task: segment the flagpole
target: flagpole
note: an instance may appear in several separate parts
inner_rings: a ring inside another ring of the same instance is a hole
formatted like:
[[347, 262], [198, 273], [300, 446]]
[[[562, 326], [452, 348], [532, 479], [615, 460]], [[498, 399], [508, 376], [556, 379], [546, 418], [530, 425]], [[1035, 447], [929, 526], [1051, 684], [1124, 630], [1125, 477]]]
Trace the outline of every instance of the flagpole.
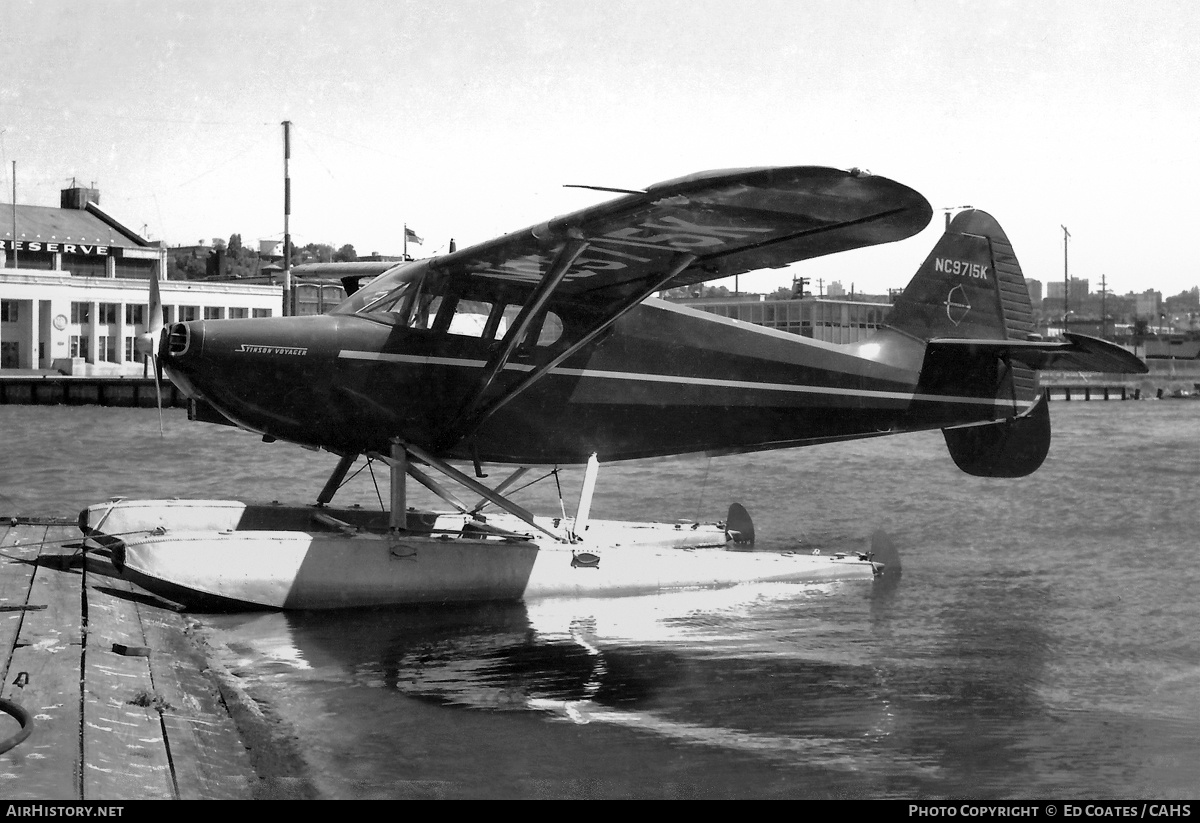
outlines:
[[407, 249], [407, 237], [408, 235], [407, 224], [403, 224], [403, 259], [408, 260]]
[[292, 287], [290, 266], [291, 246], [291, 240], [289, 224], [291, 207], [289, 162], [290, 158], [290, 131], [291, 121], [283, 121], [284, 151], [284, 225], [283, 286], [283, 315], [293, 315], [291, 297]]

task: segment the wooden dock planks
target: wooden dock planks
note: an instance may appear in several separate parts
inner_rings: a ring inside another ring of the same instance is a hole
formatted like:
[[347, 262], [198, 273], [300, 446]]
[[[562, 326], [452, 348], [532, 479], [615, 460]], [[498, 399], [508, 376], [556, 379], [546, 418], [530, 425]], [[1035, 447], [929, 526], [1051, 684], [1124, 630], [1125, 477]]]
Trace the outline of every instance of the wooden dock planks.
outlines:
[[174, 799], [175, 789], [159, 708], [161, 704], [151, 679], [149, 657], [139, 653], [148, 651], [136, 605], [130, 598], [131, 588], [120, 579], [102, 578], [89, 574], [86, 605], [88, 641], [84, 668], [83, 779], [84, 798], [90, 800], [135, 799]]
[[250, 758], [208, 670], [208, 663], [194, 642], [178, 629], [180, 616], [151, 606], [139, 605], [146, 642], [153, 650], [149, 661], [155, 689], [169, 707], [163, 717], [180, 799], [251, 799], [255, 783], [249, 778], [255, 773]]
[[[252, 799], [257, 778], [237, 728], [221, 698], [200, 647], [188, 636], [191, 621], [115, 575], [106, 559], [78, 554], [80, 535], [74, 526], [2, 522], [0, 531], [0, 695], [21, 705], [35, 718], [31, 736], [0, 756], [0, 798], [21, 800]], [[14, 734], [20, 726], [6, 714], [0, 713], [0, 740]]]
[[[30, 607], [21, 613], [19, 632], [5, 651], [7, 663], [2, 694], [7, 699], [19, 704], [33, 717], [34, 731], [22, 744], [0, 756], [0, 794], [12, 799], [49, 800], [80, 799], [80, 748], [82, 632], [80, 606], [82, 581], [79, 572], [48, 570], [61, 554], [60, 542], [79, 534], [61, 526], [10, 526], [5, 541], [4, 576], [24, 577], [27, 568], [33, 571], [24, 604], [8, 603]], [[23, 569], [15, 569], [9, 559], [14, 556], [26, 558], [35, 546], [39, 551], [34, 561], [22, 561]]]

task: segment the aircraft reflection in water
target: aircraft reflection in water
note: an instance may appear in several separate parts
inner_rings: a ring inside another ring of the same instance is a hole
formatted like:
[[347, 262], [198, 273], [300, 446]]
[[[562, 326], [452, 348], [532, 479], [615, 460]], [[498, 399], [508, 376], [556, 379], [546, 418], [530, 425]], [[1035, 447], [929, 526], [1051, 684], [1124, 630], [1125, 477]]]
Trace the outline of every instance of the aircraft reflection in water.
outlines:
[[[890, 180], [854, 170], [796, 167], [707, 172], [674, 180], [444, 256], [396, 264], [331, 266], [352, 294], [327, 316], [180, 322], [140, 344], [197, 404], [198, 417], [341, 455], [317, 501], [327, 505], [359, 456], [385, 461], [391, 469], [390, 532], [368, 541], [364, 524], [334, 511], [312, 518], [325, 535], [294, 528], [288, 537], [229, 520], [216, 507], [107, 504], [83, 513], [85, 532], [101, 532], [104, 521], [127, 532], [188, 524], [188, 536], [155, 533], [127, 543], [121, 562], [146, 585], [165, 580], [173, 597], [195, 592], [242, 604], [291, 609], [585, 593], [587, 586], [609, 594], [724, 580], [828, 579], [879, 572], [866, 556], [817, 570], [813, 558], [705, 556], [711, 571], [679, 552], [628, 554], [639, 535], [627, 525], [588, 521], [598, 462], [698, 453], [731, 454], [941, 428], [952, 459], [963, 471], [979, 476], [1022, 477], [1038, 469], [1049, 451], [1051, 422], [1034, 371], [1051, 368], [1143, 373], [1142, 361], [1114, 345], [1078, 334], [1047, 342], [1034, 335], [1029, 293], [1009, 240], [992, 216], [973, 209], [958, 214], [888, 314], [888, 323], [859, 344], [835, 345], [722, 318], [649, 297], [655, 292], [913, 236], [927, 225], [933, 211], [921, 194]], [[585, 464], [589, 466], [576, 516], [546, 524], [504, 493], [531, 465]], [[408, 509], [404, 483], [412, 476], [458, 512], [443, 521]], [[687, 548], [752, 540], [752, 523], [723, 523]], [[520, 467], [494, 488], [482, 484], [484, 462]], [[475, 507], [461, 501], [430, 470], [480, 496]], [[193, 558], [201, 541], [214, 559], [200, 569]], [[449, 460], [472, 461], [475, 478], [455, 468]], [[150, 316], [162, 316], [154, 296]], [[507, 515], [484, 515], [487, 505]]]
[[[872, 696], [879, 691], [873, 667], [856, 661], [851, 652], [804, 649], [811, 659], [793, 659], [795, 647], [780, 641], [796, 634], [794, 613], [810, 597], [826, 598], [838, 585], [753, 584], [723, 589], [686, 591], [640, 597], [542, 600], [532, 604], [471, 604], [451, 608], [326, 612], [294, 612], [239, 619], [239, 626], [221, 625], [244, 659], [229, 662], [252, 686], [254, 665], [308, 670], [290, 681], [339, 682], [349, 676], [355, 683], [461, 710], [505, 713], [529, 712], [571, 723], [627, 728], [672, 743], [747, 754], [788, 763], [812, 758], [826, 768], [860, 771], [884, 755], [871, 746], [891, 732], [887, 700]], [[815, 685], [786, 724], [779, 716], [758, 717], [753, 685], [737, 690], [746, 700], [713, 702], [713, 693], [747, 676], [770, 680], [781, 666], [793, 685], [802, 669]], [[857, 741], [829, 737], [823, 727], [826, 698], [839, 700], [838, 715], [844, 723], [852, 702], [863, 726]], [[927, 775], [936, 769], [900, 752], [886, 755], [887, 770]]]

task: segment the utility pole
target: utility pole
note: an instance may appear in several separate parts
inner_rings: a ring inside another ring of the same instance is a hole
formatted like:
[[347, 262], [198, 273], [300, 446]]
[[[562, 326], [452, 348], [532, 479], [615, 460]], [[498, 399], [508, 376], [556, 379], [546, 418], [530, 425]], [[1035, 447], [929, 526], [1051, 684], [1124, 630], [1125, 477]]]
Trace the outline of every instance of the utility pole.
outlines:
[[1103, 273], [1101, 276], [1101, 296], [1102, 300], [1101, 313], [1101, 338], [1106, 338], [1106, 326], [1107, 322], [1106, 307], [1106, 277]]
[[12, 238], [11, 247], [13, 258], [12, 266], [14, 269], [18, 268], [17, 233], [17, 224], [16, 211], [17, 205], [16, 182], [16, 161], [12, 160]]
[[285, 316], [290, 314], [291, 286], [290, 260], [291, 256], [291, 241], [289, 225], [291, 208], [289, 162], [290, 158], [290, 121], [283, 121], [284, 157], [284, 229], [283, 280], [283, 312]]
[[1065, 334], [1068, 325], [1069, 311], [1069, 286], [1068, 263], [1068, 250], [1069, 240], [1071, 236], [1066, 226], [1061, 225], [1064, 235], [1064, 307], [1063, 330]]

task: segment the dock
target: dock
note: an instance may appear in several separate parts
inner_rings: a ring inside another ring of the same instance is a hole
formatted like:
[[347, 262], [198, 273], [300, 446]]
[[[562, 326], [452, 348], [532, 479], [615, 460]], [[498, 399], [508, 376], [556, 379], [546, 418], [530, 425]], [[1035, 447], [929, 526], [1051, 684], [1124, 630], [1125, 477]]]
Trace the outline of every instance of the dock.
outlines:
[[86, 550], [74, 519], [6, 516], [0, 522], [0, 766], [0, 797], [13, 801], [125, 801], [155, 799], [309, 799], [317, 797], [293, 754], [275, 749], [262, 714], [238, 688], [233, 677], [210, 660], [196, 620], [116, 576], [107, 558]]
[[1065, 401], [1078, 400], [1090, 401], [1095, 400], [1114, 400], [1141, 399], [1141, 390], [1124, 384], [1066, 384], [1043, 387], [1047, 400], [1052, 400], [1056, 399]]
[[37, 405], [88, 405], [155, 408], [160, 390], [163, 407], [188, 407], [187, 397], [165, 377], [157, 390], [153, 377], [105, 376], [75, 376], [44, 374], [0, 375], [0, 404]]

